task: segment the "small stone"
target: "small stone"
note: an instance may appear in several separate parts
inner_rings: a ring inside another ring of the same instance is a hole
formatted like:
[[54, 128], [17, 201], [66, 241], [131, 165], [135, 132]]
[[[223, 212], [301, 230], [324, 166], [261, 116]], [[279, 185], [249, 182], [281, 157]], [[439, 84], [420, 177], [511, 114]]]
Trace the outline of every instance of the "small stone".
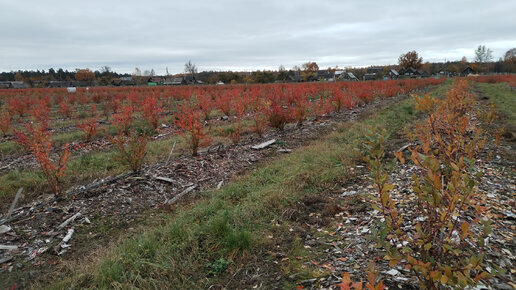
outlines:
[[341, 194], [342, 197], [351, 196], [356, 195], [357, 193], [357, 191], [353, 190], [349, 191], [346, 191]]

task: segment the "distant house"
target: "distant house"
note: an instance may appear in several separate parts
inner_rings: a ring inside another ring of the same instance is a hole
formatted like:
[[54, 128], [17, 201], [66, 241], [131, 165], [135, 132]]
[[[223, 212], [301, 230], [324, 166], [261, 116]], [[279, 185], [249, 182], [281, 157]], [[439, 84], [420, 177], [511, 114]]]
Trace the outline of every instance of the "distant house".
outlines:
[[12, 81], [11, 84], [11, 88], [20, 89], [27, 88], [26, 84], [22, 81]]
[[64, 87], [68, 87], [68, 86], [67, 82], [63, 81], [49, 81], [48, 83], [48, 87], [51, 88], [57, 88]]
[[224, 85], [224, 83], [225, 82], [219, 81], [215, 84], [218, 85]]
[[411, 76], [419, 74], [418, 73], [418, 71], [412, 67], [408, 68], [405, 72], [406, 77], [407, 76]]
[[345, 74], [345, 71], [343, 70], [336, 70], [334, 73], [334, 79], [337, 80], [342, 78], [343, 74]]
[[315, 78], [318, 80], [333, 81], [334, 79], [334, 73], [329, 70], [318, 70]]
[[383, 68], [381, 67], [370, 67], [366, 69], [366, 73], [363, 77], [364, 80], [375, 80], [379, 78], [383, 72]]
[[383, 72], [383, 68], [381, 67], [369, 67], [368, 69], [367, 67], [366, 73], [371, 74], [377, 74]]
[[150, 77], [147, 82], [148, 85], [151, 86], [161, 85], [163, 83], [163, 79], [159, 77]]
[[302, 77], [300, 75], [298, 71], [289, 71], [287, 74], [285, 81], [289, 83], [297, 82], [301, 82], [302, 81]]
[[[71, 81], [66, 84], [66, 87], [87, 87], [88, 85], [88, 83], [83, 81]], [[94, 84], [89, 84], [92, 85], [94, 86]]]
[[128, 76], [126, 77], [121, 77], [119, 78], [120, 82], [119, 85], [122, 86], [132, 86], [136, 85], [136, 83], [133, 79], [132, 76]]
[[359, 81], [359, 79], [351, 72], [347, 72], [340, 75], [339, 80], [355, 81]]
[[388, 78], [393, 79], [398, 79], [399, 77], [399, 73], [394, 69], [390, 69], [388, 73], [387, 74]]
[[0, 89], [6, 89], [11, 88], [11, 82], [7, 81], [3, 81], [1, 82], [0, 83]]
[[163, 82], [163, 85], [170, 85], [174, 86], [177, 85], [182, 85], [187, 83], [184, 81], [183, 77], [177, 77], [175, 78], [165, 78]]
[[412, 67], [411, 67], [407, 69], [400, 69], [399, 74], [400, 75], [406, 76], [412, 78], [417, 78], [428, 77], [428, 74], [426, 73], [422, 70], [418, 70]]
[[195, 77], [196, 76], [188, 75], [184, 77], [183, 76], [183, 80], [187, 83], [185, 84], [190, 85], [197, 84], [198, 83]]
[[174, 86], [181, 85], [187, 85], [200, 84], [204, 83], [202, 81], [198, 81], [194, 76], [189, 76], [182, 76], [171, 78], [164, 78], [162, 84], [165, 85], [170, 85]]
[[447, 63], [445, 63], [441, 68], [439, 71], [439, 75], [445, 76], [448, 77], [452, 77], [457, 75], [456, 68], [453, 64]]
[[430, 77], [430, 74], [425, 71], [421, 70], [418, 70], [418, 75], [422, 78], [426, 78]]
[[376, 80], [376, 73], [366, 73], [365, 75], [364, 73], [363, 79], [364, 81], [371, 80]]
[[461, 73], [462, 76], [467, 76], [471, 74], [476, 74], [476, 71], [472, 68], [470, 67], [472, 66], [467, 66]]

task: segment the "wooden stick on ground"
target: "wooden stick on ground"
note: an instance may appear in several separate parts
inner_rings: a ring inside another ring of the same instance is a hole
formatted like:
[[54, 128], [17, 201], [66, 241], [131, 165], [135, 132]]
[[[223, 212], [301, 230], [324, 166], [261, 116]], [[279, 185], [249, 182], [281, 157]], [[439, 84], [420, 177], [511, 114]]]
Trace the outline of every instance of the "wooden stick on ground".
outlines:
[[20, 187], [14, 199], [12, 204], [11, 205], [7, 214], [6, 219], [8, 219], [11, 215], [20, 197], [23, 190], [23, 186], [21, 189]]
[[171, 205], [176, 202], [183, 196], [192, 191], [199, 185], [195, 184], [187, 188], [183, 191], [175, 196], [171, 199], [166, 202], [166, 204]]
[[170, 152], [167, 159], [166, 163], [168, 164], [172, 154], [174, 150], [176, 145], [176, 141], [174, 141], [174, 143]]

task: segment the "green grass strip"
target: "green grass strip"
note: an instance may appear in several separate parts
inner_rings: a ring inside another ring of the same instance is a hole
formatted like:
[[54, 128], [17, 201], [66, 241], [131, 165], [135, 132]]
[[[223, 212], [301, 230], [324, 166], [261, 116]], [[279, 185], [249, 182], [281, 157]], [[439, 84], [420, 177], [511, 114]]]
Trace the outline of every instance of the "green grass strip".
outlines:
[[474, 86], [475, 88], [480, 90], [491, 98], [489, 100], [495, 105], [496, 109], [504, 115], [504, 120], [513, 126], [516, 126], [516, 89], [514, 88], [511, 89], [506, 83], [488, 84], [484, 83], [475, 83]]

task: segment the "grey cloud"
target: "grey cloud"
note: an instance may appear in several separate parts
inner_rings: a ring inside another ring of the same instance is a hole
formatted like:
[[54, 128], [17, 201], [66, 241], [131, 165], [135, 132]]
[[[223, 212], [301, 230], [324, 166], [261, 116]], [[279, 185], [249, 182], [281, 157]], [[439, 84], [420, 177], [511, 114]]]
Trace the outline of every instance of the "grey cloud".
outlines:
[[167, 66], [171, 72], [182, 72], [184, 62], [191, 58], [201, 70], [236, 70], [275, 69], [281, 64], [288, 68], [310, 60], [315, 61], [322, 67], [337, 65], [341, 67], [396, 63], [399, 54], [416, 49], [425, 60], [440, 61], [447, 59], [473, 58], [473, 50], [481, 43], [493, 50], [495, 58], [502, 56], [505, 51], [516, 46], [516, 16], [516, 1], [445, 1], [437, 0], [426, 3], [419, 1], [339, 1], [335, 0], [317, 1], [295, 0], [237, 1], [232, 0], [187, 2], [181, 1], [144, 2], [140, 1], [68, 1], [3, 1], [0, 5], [0, 24], [3, 29], [0, 44], [0, 70], [64, 68], [69, 70], [85, 66], [95, 70], [106, 64], [118, 71], [131, 72], [137, 66], [143, 69], [153, 68], [162, 74]]

